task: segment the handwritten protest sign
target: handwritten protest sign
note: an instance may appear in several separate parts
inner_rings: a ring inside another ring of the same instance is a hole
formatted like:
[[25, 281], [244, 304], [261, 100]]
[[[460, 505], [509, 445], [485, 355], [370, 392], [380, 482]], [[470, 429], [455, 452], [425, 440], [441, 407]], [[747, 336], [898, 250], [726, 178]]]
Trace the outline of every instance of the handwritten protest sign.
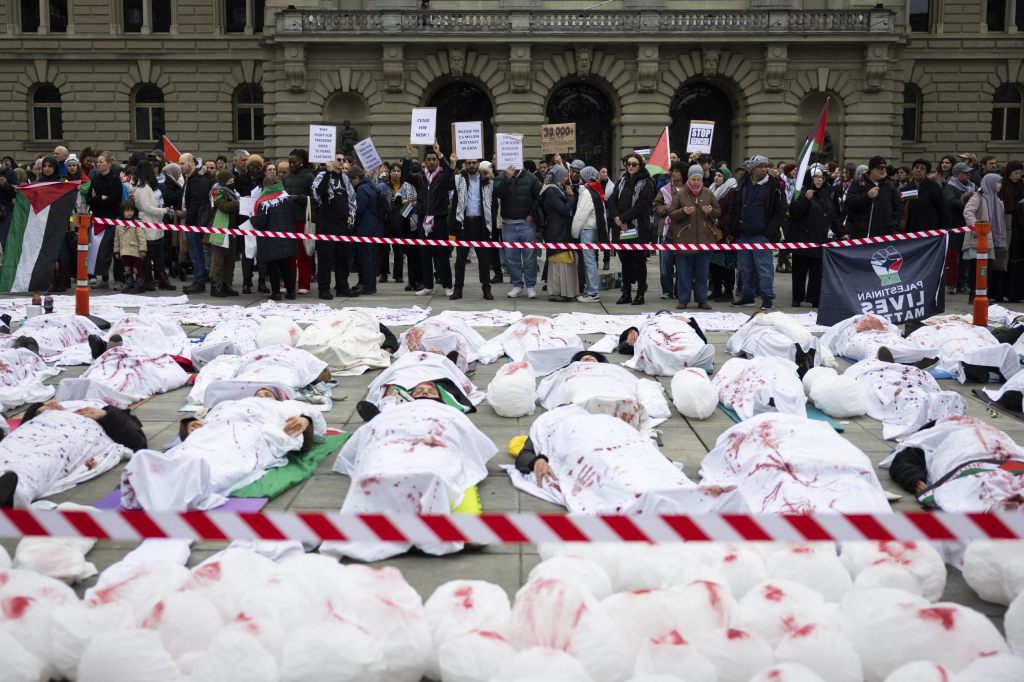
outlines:
[[692, 120], [690, 124], [689, 132], [686, 149], [686, 152], [697, 152], [705, 154], [710, 154], [715, 125], [714, 121]]
[[541, 126], [541, 154], [553, 154], [574, 153], [576, 149], [576, 123], [561, 123], [559, 124], [549, 124]]
[[372, 139], [370, 137], [360, 141], [354, 145], [354, 149], [364, 169], [368, 170], [374, 170], [378, 168], [382, 165], [383, 161], [376, 149]]
[[336, 127], [324, 125], [309, 125], [309, 161], [313, 163], [325, 163], [335, 160], [336, 140]]
[[496, 161], [496, 167], [500, 170], [505, 170], [511, 167], [518, 169], [523, 168], [524, 156], [523, 135], [519, 134], [504, 134], [500, 133], [495, 135]]
[[453, 150], [459, 160], [473, 159], [480, 160], [484, 158], [483, 125], [479, 120], [472, 122], [457, 122], [452, 124], [452, 130]]
[[433, 145], [436, 138], [436, 132], [437, 112], [436, 108], [414, 108], [412, 111], [411, 121], [410, 144], [417, 145]]

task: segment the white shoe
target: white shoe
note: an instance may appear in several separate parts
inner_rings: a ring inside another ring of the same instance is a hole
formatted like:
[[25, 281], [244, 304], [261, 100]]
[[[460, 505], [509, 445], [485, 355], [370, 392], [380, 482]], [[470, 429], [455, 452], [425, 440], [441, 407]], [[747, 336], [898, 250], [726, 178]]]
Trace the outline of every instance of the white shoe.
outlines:
[[430, 288], [423, 288], [415, 292], [415, 296], [426, 296], [434, 294], [434, 289]]
[[590, 303], [599, 302], [600, 300], [599, 296], [594, 296], [580, 295], [576, 297], [576, 301], [583, 303]]
[[447, 297], [451, 297], [454, 293], [454, 289], [450, 288], [446, 288], [445, 290], [445, 294]]
[[531, 287], [530, 287], [526, 289], [527, 297], [530, 299], [534, 299], [538, 296], [537, 295], [535, 288]]
[[510, 298], [516, 298], [521, 297], [524, 293], [523, 287], [515, 286], [508, 292], [507, 297]]
[[306, 289], [300, 288], [298, 289], [297, 290], [297, 294], [303, 295], [309, 293], [309, 289]]

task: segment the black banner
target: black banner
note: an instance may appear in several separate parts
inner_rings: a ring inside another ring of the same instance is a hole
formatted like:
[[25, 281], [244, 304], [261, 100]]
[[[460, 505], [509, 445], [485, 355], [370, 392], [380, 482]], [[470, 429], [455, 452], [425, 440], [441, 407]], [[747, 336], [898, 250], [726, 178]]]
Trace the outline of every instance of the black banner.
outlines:
[[944, 311], [944, 272], [948, 235], [881, 244], [823, 249], [822, 289], [817, 324], [829, 326], [858, 314], [876, 314], [895, 324], [926, 318]]

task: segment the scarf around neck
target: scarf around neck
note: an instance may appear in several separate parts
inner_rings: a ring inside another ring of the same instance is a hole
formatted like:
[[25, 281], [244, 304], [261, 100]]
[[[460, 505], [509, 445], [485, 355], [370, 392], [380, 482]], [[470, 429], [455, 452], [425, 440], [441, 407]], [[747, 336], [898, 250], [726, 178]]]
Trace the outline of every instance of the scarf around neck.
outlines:
[[268, 212], [271, 207], [278, 205], [283, 201], [287, 200], [288, 195], [283, 186], [283, 182], [278, 182], [261, 188], [261, 194], [254, 203], [253, 209], [254, 213], [258, 211], [264, 213]]

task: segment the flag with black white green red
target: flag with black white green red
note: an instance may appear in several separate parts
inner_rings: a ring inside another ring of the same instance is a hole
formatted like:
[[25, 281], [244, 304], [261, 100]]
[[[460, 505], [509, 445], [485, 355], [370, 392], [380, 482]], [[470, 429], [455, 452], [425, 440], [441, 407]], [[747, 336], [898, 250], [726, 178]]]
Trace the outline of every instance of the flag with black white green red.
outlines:
[[646, 162], [646, 168], [651, 176], [661, 175], [669, 172], [671, 151], [669, 141], [669, 129], [666, 127]]
[[53, 278], [54, 267], [58, 261], [62, 245], [74, 213], [80, 182], [40, 182], [17, 186], [11, 225], [0, 271], [0, 292], [24, 292], [49, 289]]
[[802, 190], [805, 176], [814, 156], [819, 153], [824, 146], [827, 116], [830, 98], [826, 98], [826, 100], [818, 120], [807, 139], [798, 157], [798, 171], [794, 187], [794, 196], [789, 197], [790, 201]]

